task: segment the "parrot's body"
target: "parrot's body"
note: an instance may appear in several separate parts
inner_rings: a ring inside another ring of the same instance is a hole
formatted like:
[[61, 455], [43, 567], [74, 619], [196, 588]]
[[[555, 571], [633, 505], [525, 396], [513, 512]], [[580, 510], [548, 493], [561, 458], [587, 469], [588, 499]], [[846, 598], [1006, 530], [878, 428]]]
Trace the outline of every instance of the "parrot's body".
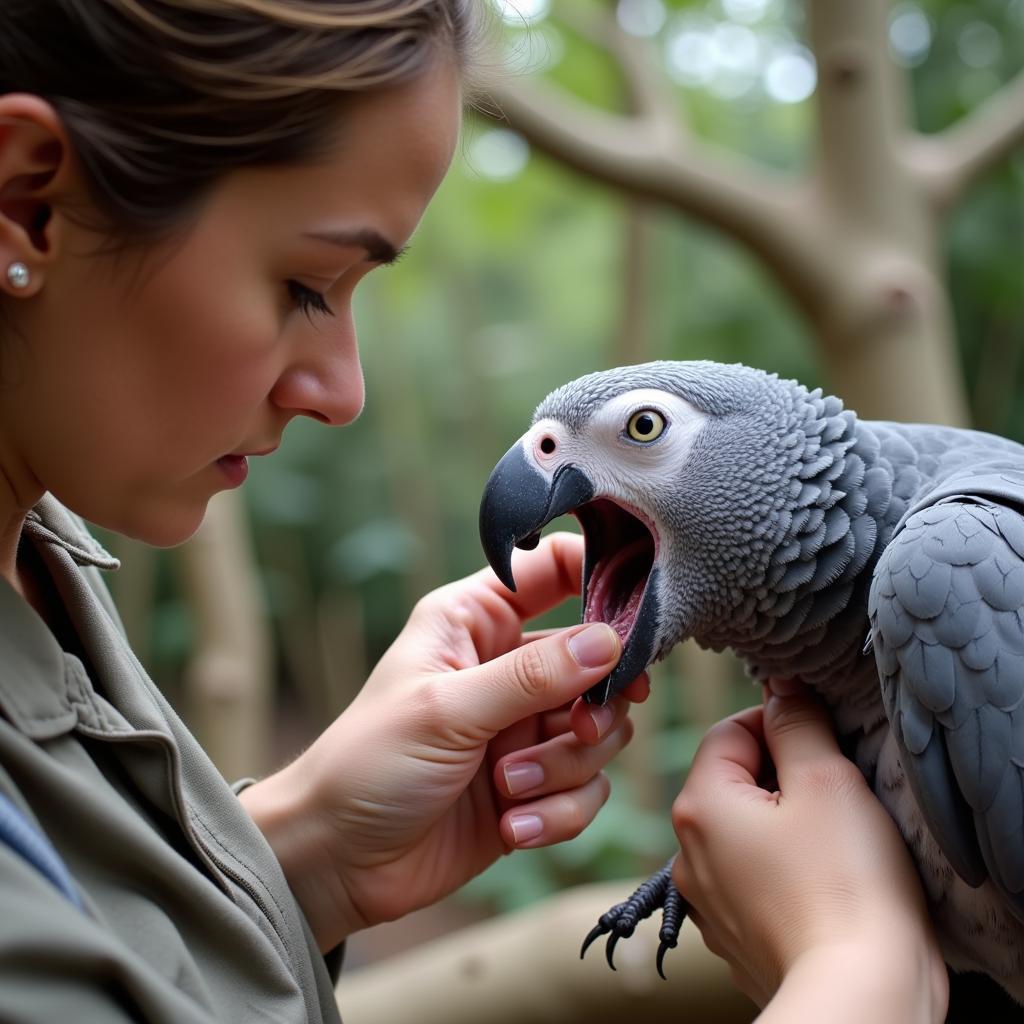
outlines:
[[481, 510], [481, 533], [491, 564], [510, 586], [512, 545], [530, 546], [543, 525], [566, 510], [578, 515], [587, 538], [583, 618], [608, 620], [624, 638], [621, 665], [587, 698], [603, 702], [681, 640], [692, 637], [705, 647], [734, 649], [755, 678], [794, 677], [812, 685], [828, 702], [845, 747], [897, 823], [917, 863], [947, 960], [954, 969], [984, 971], [1024, 1003], [1024, 446], [969, 429], [861, 421], [836, 399], [745, 366], [661, 362], [591, 374], [554, 391], [538, 408], [532, 429], [502, 459], [489, 482]]

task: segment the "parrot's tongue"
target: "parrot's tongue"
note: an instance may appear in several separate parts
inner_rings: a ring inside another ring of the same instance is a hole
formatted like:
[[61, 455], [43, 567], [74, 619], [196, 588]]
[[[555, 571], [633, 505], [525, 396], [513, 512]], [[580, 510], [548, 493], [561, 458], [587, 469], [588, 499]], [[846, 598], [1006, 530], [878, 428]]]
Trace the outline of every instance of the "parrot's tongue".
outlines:
[[600, 499], [580, 507], [576, 512], [584, 528], [588, 567], [583, 620], [587, 622], [602, 621], [613, 627], [625, 644], [632, 630], [656, 554], [655, 539], [650, 530], [641, 520], [611, 501]]
[[612, 626], [624, 642], [633, 625], [651, 566], [651, 542], [640, 539], [595, 565], [591, 578], [583, 617], [585, 622], [602, 621]]

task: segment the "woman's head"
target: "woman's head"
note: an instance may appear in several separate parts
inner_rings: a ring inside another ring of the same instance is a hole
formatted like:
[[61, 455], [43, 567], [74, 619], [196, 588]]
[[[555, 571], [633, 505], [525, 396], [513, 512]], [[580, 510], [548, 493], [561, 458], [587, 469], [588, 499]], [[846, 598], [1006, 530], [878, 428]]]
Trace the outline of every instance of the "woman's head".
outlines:
[[440, 56], [466, 68], [476, 39], [475, 0], [4, 0], [0, 7], [0, 93], [30, 93], [47, 99], [60, 117], [98, 209], [123, 241], [171, 228], [217, 178], [238, 167], [304, 162], [322, 153], [330, 120], [350, 97], [412, 80]]
[[[237, 480], [242, 462], [226, 457], [274, 448], [288, 420], [300, 414], [337, 424], [351, 421], [362, 405], [362, 381], [350, 311], [351, 291], [364, 274], [403, 247], [450, 162], [456, 143], [474, 0], [3, 0], [0, 17], [0, 467], [9, 495], [0, 494], [0, 515], [32, 503], [46, 489], [93, 522], [157, 543], [176, 543], [196, 529], [210, 495]], [[16, 261], [29, 271], [28, 287], [15, 287], [5, 272]]]

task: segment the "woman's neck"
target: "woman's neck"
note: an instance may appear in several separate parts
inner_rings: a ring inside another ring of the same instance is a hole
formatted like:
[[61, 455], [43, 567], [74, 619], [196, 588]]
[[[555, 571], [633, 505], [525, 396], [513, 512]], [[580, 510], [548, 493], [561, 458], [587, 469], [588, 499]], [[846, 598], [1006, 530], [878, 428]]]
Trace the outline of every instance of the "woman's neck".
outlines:
[[19, 568], [18, 552], [25, 520], [29, 510], [45, 493], [38, 487], [23, 488], [17, 485], [18, 474], [10, 473], [5, 456], [4, 445], [0, 441], [0, 575], [23, 597], [27, 598], [23, 575]]

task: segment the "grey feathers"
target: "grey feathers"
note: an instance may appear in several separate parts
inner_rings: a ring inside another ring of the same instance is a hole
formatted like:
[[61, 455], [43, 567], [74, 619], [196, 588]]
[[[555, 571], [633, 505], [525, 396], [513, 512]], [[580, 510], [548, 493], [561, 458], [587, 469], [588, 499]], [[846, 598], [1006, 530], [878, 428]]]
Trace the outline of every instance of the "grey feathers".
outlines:
[[[1024, 535], [1024, 465], [1003, 464], [960, 471], [935, 492], [918, 501], [879, 560], [870, 597], [870, 612], [886, 710], [903, 754], [903, 763], [936, 839], [953, 864], [971, 863], [968, 879], [979, 885], [987, 872], [1024, 918], [1024, 641], [1024, 563], [1018, 550]], [[979, 850], [986, 871], [977, 871]]]
[[861, 421], [837, 399], [751, 368], [703, 362], [662, 362], [592, 374], [559, 388], [540, 404], [535, 419], [554, 419], [585, 445], [589, 423], [604, 404], [634, 389], [658, 389], [684, 399], [707, 417], [672, 479], [631, 498], [661, 529], [659, 650], [663, 653], [688, 636], [714, 649], [733, 648], [755, 678], [795, 677], [811, 684], [824, 696], [855, 759], [905, 832], [958, 965], [991, 971], [1024, 1002], [1020, 971], [1005, 964], [1024, 962], [1024, 593], [1024, 447], [988, 434], [936, 426]]

